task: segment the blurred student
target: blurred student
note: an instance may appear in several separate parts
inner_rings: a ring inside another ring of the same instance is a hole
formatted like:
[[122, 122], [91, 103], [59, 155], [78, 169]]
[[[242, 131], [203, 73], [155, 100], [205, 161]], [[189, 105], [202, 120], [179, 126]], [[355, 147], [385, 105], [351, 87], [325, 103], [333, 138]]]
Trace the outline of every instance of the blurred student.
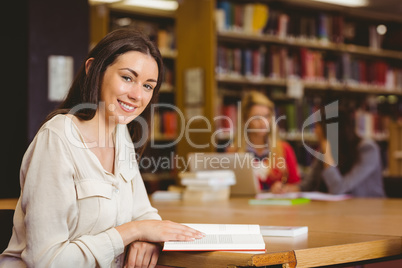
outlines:
[[[315, 131], [318, 141], [319, 150], [324, 156], [324, 161], [317, 159], [313, 161], [310, 172], [303, 179], [299, 185], [286, 186], [283, 188], [284, 192], [305, 191], [319, 191], [334, 194], [350, 194], [356, 197], [385, 197], [383, 183], [380, 150], [376, 142], [368, 138], [361, 138], [357, 135], [355, 126], [354, 113], [347, 108], [341, 107], [338, 114], [338, 144], [331, 144], [327, 139], [326, 124], [331, 122], [320, 121], [315, 124]], [[332, 146], [338, 146], [338, 162], [337, 164], [334, 155], [334, 150]], [[324, 111], [325, 110], [321, 109], [322, 118], [325, 118]]]
[[286, 142], [280, 139], [276, 128], [274, 103], [266, 96], [258, 91], [250, 91], [242, 98], [241, 103], [241, 131], [242, 137], [236, 137], [235, 141], [231, 146], [227, 148], [227, 152], [248, 152], [253, 154], [255, 163], [254, 165], [256, 177], [259, 183], [261, 190], [268, 190], [274, 193], [282, 192], [281, 188], [285, 185], [291, 185], [300, 183], [300, 178], [297, 167], [297, 162], [295, 154], [291, 146]]
[[127, 29], [113, 31], [103, 38], [89, 54], [82, 66], [65, 100], [57, 110], [50, 114], [38, 132], [24, 156], [21, 168], [21, 194], [15, 212], [13, 233], [7, 249], [0, 256], [0, 267], [155, 267], [160, 251], [159, 242], [171, 240], [193, 240], [202, 236], [198, 231], [177, 223], [162, 221], [156, 210], [150, 204], [136, 161], [134, 144], [143, 138], [147, 139], [146, 130], [150, 122], [151, 104], [155, 102], [162, 79], [162, 61], [159, 50], [147, 37], [136, 31]]

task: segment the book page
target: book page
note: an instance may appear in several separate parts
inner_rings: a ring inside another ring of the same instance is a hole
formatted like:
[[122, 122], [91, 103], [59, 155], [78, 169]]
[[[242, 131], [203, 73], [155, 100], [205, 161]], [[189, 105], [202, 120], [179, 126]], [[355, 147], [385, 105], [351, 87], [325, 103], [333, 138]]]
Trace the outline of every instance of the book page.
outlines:
[[202, 232], [206, 234], [258, 234], [260, 233], [260, 229], [259, 225], [236, 224], [235, 224], [183, 224]]
[[165, 242], [163, 250], [166, 251], [172, 250], [191, 251], [211, 251], [215, 250], [234, 251], [265, 251], [265, 243], [261, 234], [259, 225], [233, 224], [183, 224], [207, 234], [203, 238], [192, 241], [173, 241]]

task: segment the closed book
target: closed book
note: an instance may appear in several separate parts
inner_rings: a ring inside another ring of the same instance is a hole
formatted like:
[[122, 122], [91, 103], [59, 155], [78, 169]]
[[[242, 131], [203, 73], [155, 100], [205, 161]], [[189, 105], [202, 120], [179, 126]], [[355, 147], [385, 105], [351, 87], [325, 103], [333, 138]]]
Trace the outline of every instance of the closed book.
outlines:
[[243, 28], [243, 31], [246, 33], [251, 34], [253, 31], [253, 23], [254, 5], [252, 4], [246, 4], [244, 8]]
[[[188, 178], [207, 179], [216, 178], [229, 177], [233, 177], [235, 176], [233, 171], [231, 170], [227, 170], [221, 169], [223, 170], [208, 170], [192, 172], [183, 172], [179, 173], [179, 177], [182, 178]], [[196, 169], [197, 167], [197, 163], [198, 165], [202, 165], [205, 163], [200, 163], [196, 162]]]
[[308, 233], [308, 227], [306, 226], [260, 226], [261, 234], [264, 236], [281, 236], [292, 237]]
[[267, 5], [263, 4], [255, 3], [257, 4], [254, 4], [252, 20], [252, 29], [253, 33], [257, 34], [261, 34], [268, 20], [269, 10]]
[[219, 1], [217, 5], [217, 8], [223, 10], [225, 15], [223, 16], [225, 20], [225, 29], [227, 30], [231, 29], [233, 24], [232, 9], [232, 3], [231, 3], [228, 1]]
[[183, 192], [182, 197], [183, 201], [188, 202], [186, 201], [193, 202], [215, 201], [222, 200], [228, 200], [230, 196], [230, 188], [229, 186], [223, 187], [215, 187], [211, 186], [206, 189], [200, 189], [196, 186], [187, 187], [189, 186], [187, 186]]
[[181, 180], [181, 184], [184, 185], [192, 185], [207, 186], [211, 186], [226, 185], [226, 186], [230, 185], [234, 185], [236, 182], [235, 177], [212, 177], [207, 179], [187, 178], [182, 178]]

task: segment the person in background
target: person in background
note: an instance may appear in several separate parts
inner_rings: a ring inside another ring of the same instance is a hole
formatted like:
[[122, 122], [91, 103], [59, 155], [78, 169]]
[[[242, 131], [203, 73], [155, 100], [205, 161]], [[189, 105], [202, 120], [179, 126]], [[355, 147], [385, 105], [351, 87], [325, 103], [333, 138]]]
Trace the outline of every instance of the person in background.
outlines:
[[254, 168], [257, 180], [259, 181], [260, 189], [264, 191], [268, 190], [274, 193], [278, 193], [282, 191], [282, 187], [289, 184], [291, 185], [300, 183], [300, 176], [298, 172], [296, 156], [291, 146], [286, 142], [280, 139], [276, 128], [274, 103], [263, 94], [257, 91], [250, 91], [244, 95], [241, 101], [241, 117], [242, 115], [241, 132], [244, 137], [236, 137], [235, 142], [227, 148], [226, 152], [248, 152], [253, 154]]
[[155, 103], [161, 83], [163, 66], [160, 53], [155, 45], [145, 36], [137, 31], [125, 29], [113, 31], [103, 38], [90, 53], [78, 72], [67, 96], [58, 109], [48, 116], [24, 155], [20, 172], [21, 193], [15, 212], [13, 233], [7, 249], [0, 256], [0, 267], [155, 267], [160, 251], [159, 242], [174, 240], [188, 241], [201, 238], [203, 234], [182, 224], [162, 220], [150, 203], [139, 171], [134, 146], [140, 151], [148, 137], [151, 109], [151, 104]]
[[[310, 172], [303, 179], [299, 185], [285, 185], [282, 192], [313, 191], [318, 191], [333, 194], [349, 194], [358, 197], [385, 197], [383, 183], [380, 150], [376, 142], [366, 137], [360, 138], [357, 134], [355, 126], [354, 113], [349, 109], [345, 107], [339, 107], [338, 118], [333, 118], [338, 120], [338, 144], [331, 144], [327, 139], [326, 125], [332, 122], [331, 120], [323, 121], [325, 120], [318, 121], [315, 125], [315, 132], [317, 137], [319, 150], [323, 156], [323, 162], [317, 158], [313, 161]], [[333, 146], [338, 146], [338, 164], [335, 158]], [[322, 117], [320, 118], [325, 118], [324, 109], [320, 109]]]

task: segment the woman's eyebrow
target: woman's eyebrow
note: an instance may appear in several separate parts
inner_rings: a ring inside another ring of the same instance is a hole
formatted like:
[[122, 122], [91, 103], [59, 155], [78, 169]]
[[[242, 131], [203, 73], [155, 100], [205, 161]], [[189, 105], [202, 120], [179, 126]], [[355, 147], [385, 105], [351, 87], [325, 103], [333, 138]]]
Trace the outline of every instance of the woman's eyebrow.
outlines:
[[121, 68], [118, 70], [126, 70], [130, 72], [136, 77], [138, 77], [138, 73], [130, 68]]

